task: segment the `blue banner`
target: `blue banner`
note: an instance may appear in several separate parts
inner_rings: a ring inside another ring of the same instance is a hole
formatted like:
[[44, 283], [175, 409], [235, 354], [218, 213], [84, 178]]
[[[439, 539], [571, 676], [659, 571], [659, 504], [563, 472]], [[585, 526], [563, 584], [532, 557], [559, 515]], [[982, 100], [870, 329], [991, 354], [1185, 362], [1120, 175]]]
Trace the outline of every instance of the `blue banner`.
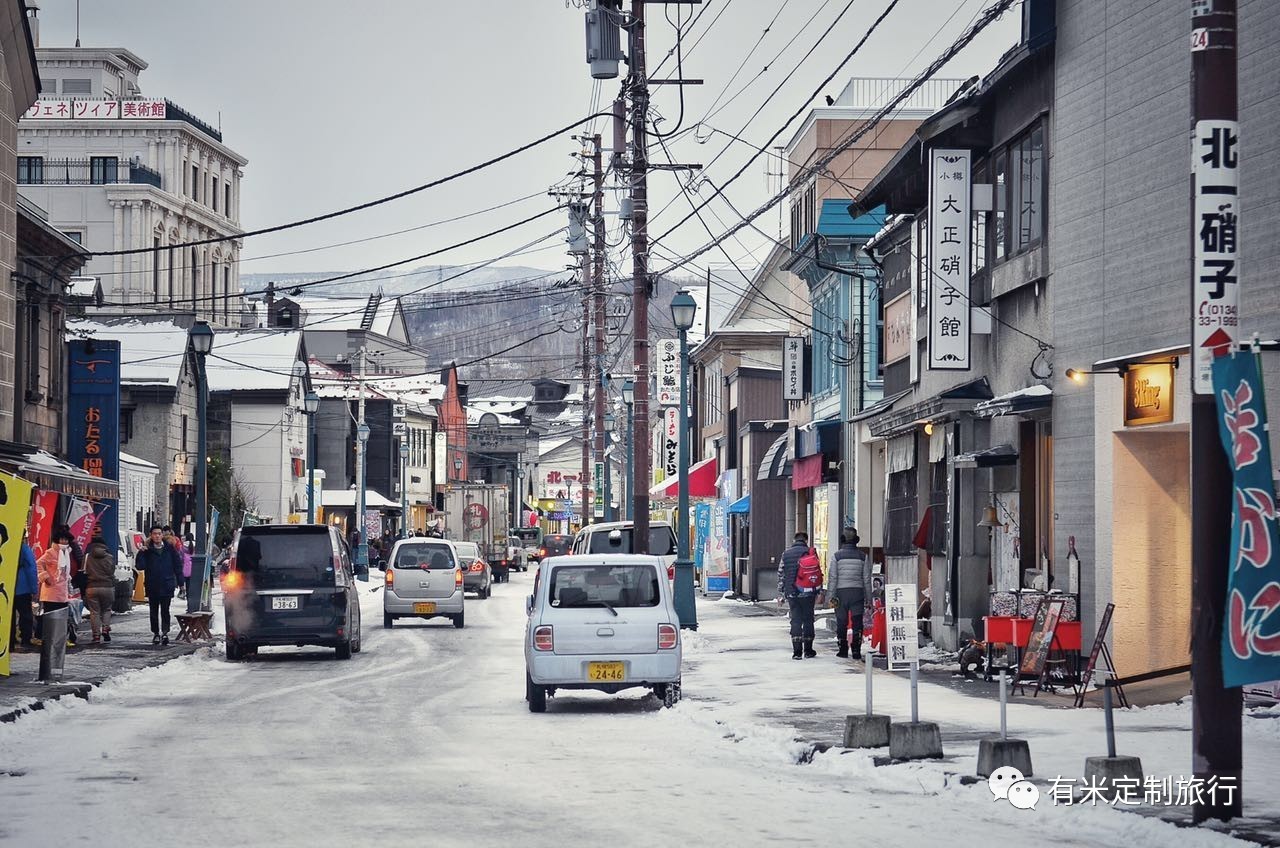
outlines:
[[[68, 399], [66, 424], [68, 461], [94, 476], [114, 481], [119, 481], [120, 342], [88, 339], [68, 341]], [[99, 518], [99, 530], [110, 551], [119, 550], [118, 505], [116, 499], [101, 499], [97, 502], [105, 508]]]
[[1212, 366], [1213, 387], [1219, 416], [1220, 435], [1233, 472], [1233, 516], [1230, 553], [1230, 575], [1227, 590], [1227, 612], [1222, 639], [1223, 683], [1227, 688], [1280, 679], [1280, 538], [1262, 382], [1256, 355], [1239, 353], [1216, 358]]
[[704, 567], [706, 550], [710, 536], [711, 522], [711, 506], [707, 503], [699, 503], [694, 505], [695, 534], [694, 549], [694, 560], [695, 568], [700, 570]]
[[706, 592], [728, 592], [731, 586], [731, 572], [729, 526], [727, 509], [729, 502], [725, 499], [716, 499], [708, 505], [711, 509], [709, 541], [706, 554], [704, 576]]

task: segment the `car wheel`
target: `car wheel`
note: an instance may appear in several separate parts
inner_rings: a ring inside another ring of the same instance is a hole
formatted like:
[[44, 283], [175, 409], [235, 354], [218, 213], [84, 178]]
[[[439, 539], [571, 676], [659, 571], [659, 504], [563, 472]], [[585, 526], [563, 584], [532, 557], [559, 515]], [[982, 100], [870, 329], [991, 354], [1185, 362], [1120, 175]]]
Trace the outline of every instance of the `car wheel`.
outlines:
[[528, 703], [529, 711], [533, 713], [542, 713], [546, 712], [547, 691], [545, 687], [534, 685], [530, 676], [526, 672], [526, 699]]
[[655, 695], [662, 701], [664, 708], [670, 708], [680, 701], [681, 695], [681, 683], [679, 681], [672, 683], [655, 685], [653, 690]]
[[384, 613], [384, 628], [391, 629], [393, 626], [394, 617], [390, 614]]
[[352, 648], [352, 653], [360, 653], [362, 649], [362, 640], [359, 629], [357, 629], [357, 635], [353, 641]]
[[455, 616], [454, 615], [452, 619], [454, 627], [461, 630], [464, 626], [464, 613], [460, 613]]
[[339, 660], [349, 660], [352, 656], [352, 644], [350, 640], [348, 640], [336, 647], [336, 658]]
[[235, 641], [227, 641], [225, 646], [226, 650], [226, 661], [231, 662], [241, 661], [244, 655], [240, 646]]

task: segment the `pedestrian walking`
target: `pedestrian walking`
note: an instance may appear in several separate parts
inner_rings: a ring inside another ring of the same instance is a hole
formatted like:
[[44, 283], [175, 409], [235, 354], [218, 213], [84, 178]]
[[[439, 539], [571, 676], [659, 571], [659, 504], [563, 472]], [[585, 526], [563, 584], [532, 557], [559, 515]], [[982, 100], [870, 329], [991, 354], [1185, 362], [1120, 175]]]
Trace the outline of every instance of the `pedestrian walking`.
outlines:
[[815, 551], [809, 546], [807, 533], [800, 532], [795, 534], [792, 545], [781, 553], [778, 571], [778, 603], [788, 602], [790, 615], [790, 631], [794, 660], [817, 657], [813, 648], [815, 607], [823, 585], [820, 563]]
[[35, 625], [32, 607], [34, 599], [40, 588], [36, 559], [33, 549], [27, 544], [24, 530], [14, 596], [14, 638], [10, 641], [26, 649], [34, 647]]
[[85, 560], [85, 570], [87, 577], [87, 587], [85, 593], [85, 603], [89, 610], [92, 630], [92, 643], [110, 642], [110, 625], [112, 610], [115, 598], [115, 577], [116, 561], [101, 535], [95, 534], [91, 540]]
[[832, 555], [828, 573], [827, 588], [830, 594], [834, 596], [836, 613], [837, 657], [849, 658], [851, 648], [853, 659], [861, 659], [862, 627], [866, 601], [871, 597], [871, 569], [864, 553], [856, 547], [861, 537], [855, 528], [847, 527], [842, 532], [840, 546]]
[[[192, 572], [192, 555], [186, 544], [173, 533], [163, 533], [162, 537], [165, 543], [177, 553], [181, 562], [181, 576], [177, 588], [177, 597], [186, 598], [187, 584]], [[190, 548], [194, 550], [194, 543]]]
[[[68, 607], [72, 561], [70, 545], [72, 536], [61, 529], [53, 534], [50, 545], [37, 561], [39, 590], [42, 616]], [[47, 642], [51, 634], [43, 633]]]
[[62, 544], [68, 549], [70, 566], [68, 586], [68, 618], [67, 633], [68, 647], [75, 646], [78, 641], [78, 626], [81, 616], [80, 607], [72, 602], [79, 600], [82, 607], [87, 577], [84, 572], [84, 554], [67, 524], [54, 528], [52, 535], [54, 539], [63, 539]]
[[180, 552], [165, 541], [162, 529], [158, 524], [150, 529], [148, 542], [137, 555], [136, 568], [144, 574], [145, 587], [150, 609], [150, 624], [153, 635], [152, 644], [167, 644], [170, 625], [170, 604], [182, 574], [183, 565]]

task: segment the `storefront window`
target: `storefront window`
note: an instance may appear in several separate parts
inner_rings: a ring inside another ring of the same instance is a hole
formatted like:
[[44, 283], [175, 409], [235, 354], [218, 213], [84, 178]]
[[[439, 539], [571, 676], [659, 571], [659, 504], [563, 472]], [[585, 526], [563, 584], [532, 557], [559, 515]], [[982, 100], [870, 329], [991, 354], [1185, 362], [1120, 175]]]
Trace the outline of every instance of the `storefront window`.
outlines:
[[910, 556], [913, 552], [912, 541], [916, 526], [916, 507], [917, 489], [915, 468], [890, 474], [886, 505], [886, 520], [885, 553], [891, 556]]

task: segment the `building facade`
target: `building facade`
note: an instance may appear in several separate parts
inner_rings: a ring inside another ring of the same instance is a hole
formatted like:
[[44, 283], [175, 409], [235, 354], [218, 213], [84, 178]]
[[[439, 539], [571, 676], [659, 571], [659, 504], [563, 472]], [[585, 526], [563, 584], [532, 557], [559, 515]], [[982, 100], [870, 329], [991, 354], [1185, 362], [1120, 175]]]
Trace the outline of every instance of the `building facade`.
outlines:
[[[224, 143], [221, 131], [165, 98], [143, 95], [139, 79], [148, 64], [125, 48], [36, 47], [42, 96], [23, 116], [18, 131], [16, 174], [20, 192], [49, 213], [51, 223], [87, 249], [102, 252], [137, 250], [141, 253], [90, 258], [84, 272], [102, 280], [106, 314], [135, 315], [140, 311], [191, 314], [220, 326], [240, 326], [242, 306], [239, 281], [240, 183], [247, 160]], [[224, 240], [196, 246], [181, 245], [207, 239]]]

